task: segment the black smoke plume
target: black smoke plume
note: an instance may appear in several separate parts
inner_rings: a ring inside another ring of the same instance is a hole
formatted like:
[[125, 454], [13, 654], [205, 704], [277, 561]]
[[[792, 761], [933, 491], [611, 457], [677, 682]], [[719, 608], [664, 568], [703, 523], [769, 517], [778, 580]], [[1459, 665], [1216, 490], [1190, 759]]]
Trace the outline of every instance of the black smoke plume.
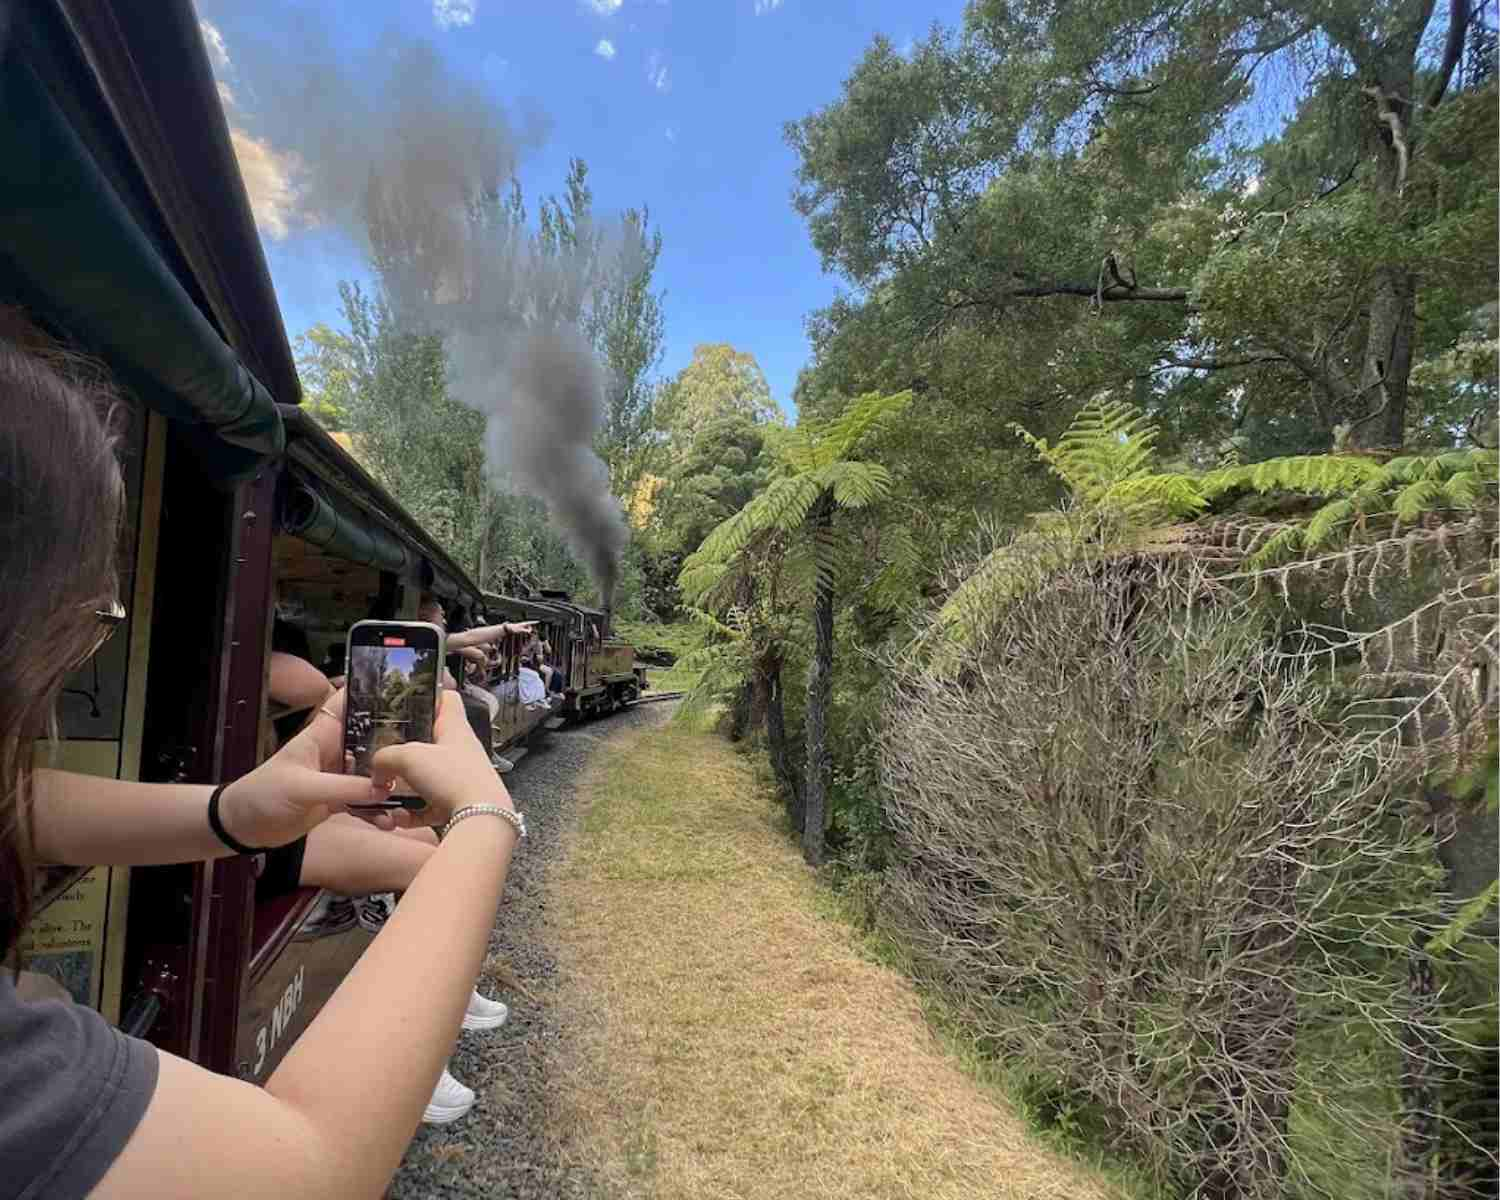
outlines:
[[610, 602], [626, 537], [625, 523], [591, 443], [605, 413], [605, 372], [581, 329], [582, 313], [603, 248], [619, 241], [617, 226], [587, 226], [562, 243], [527, 232], [503, 196], [523, 157], [545, 138], [548, 122], [533, 112], [516, 124], [480, 87], [458, 76], [428, 42], [389, 33], [360, 55], [337, 54], [313, 14], [256, 0], [204, 3], [205, 37], [242, 161], [253, 158], [276, 203], [275, 229], [333, 226], [369, 252], [392, 313], [407, 331], [444, 336], [451, 394], [486, 416], [487, 462], [493, 475], [541, 499]]

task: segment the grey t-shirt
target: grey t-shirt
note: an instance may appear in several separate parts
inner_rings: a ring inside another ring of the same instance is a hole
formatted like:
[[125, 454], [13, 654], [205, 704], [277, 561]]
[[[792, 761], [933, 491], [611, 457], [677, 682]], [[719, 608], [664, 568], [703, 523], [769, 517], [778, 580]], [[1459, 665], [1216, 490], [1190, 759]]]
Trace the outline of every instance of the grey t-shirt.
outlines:
[[95, 1187], [136, 1129], [154, 1092], [159, 1068], [155, 1048], [146, 1042], [122, 1035], [93, 1010], [62, 1000], [21, 1001], [16, 995], [11, 968], [0, 968], [0, 1200], [68, 1200], [85, 1197]]

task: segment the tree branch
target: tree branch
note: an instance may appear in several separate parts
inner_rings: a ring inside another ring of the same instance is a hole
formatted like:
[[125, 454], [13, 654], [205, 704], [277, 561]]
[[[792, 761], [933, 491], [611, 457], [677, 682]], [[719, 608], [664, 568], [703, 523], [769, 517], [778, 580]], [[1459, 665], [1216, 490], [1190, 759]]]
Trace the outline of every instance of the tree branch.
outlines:
[[1266, 364], [1287, 363], [1289, 359], [1279, 354], [1258, 354], [1243, 357], [1226, 359], [1203, 357], [1186, 357], [1168, 356], [1158, 365], [1151, 367], [1142, 377], [1149, 376], [1163, 371], [1176, 369], [1197, 370], [1211, 372]]
[[1360, 90], [1375, 100], [1379, 120], [1388, 127], [1397, 157], [1396, 193], [1399, 197], [1403, 194], [1409, 163], [1409, 151], [1403, 123], [1400, 117], [1391, 106], [1389, 96], [1377, 85], [1367, 85]]
[[1111, 284], [1106, 287], [1091, 284], [1063, 281], [1032, 282], [1003, 289], [999, 297], [1003, 299], [1017, 299], [1040, 298], [1063, 295], [1094, 299], [1099, 302], [1146, 301], [1153, 302], [1172, 302], [1186, 304], [1190, 312], [1195, 308], [1189, 303], [1190, 291], [1185, 288], [1164, 288], [1132, 287], [1122, 284]]
[[1450, 22], [1445, 43], [1443, 56], [1434, 85], [1427, 102], [1429, 107], [1437, 107], [1445, 95], [1453, 74], [1461, 58], [1471, 17], [1469, 0], [1450, 0]]

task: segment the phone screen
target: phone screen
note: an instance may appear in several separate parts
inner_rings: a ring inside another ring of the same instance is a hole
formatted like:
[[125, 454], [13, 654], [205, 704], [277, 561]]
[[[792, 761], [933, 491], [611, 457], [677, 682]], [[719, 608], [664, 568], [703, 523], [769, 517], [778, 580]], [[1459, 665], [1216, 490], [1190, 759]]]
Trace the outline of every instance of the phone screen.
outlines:
[[370, 776], [372, 757], [382, 748], [410, 741], [432, 742], [443, 656], [443, 631], [425, 622], [360, 622], [351, 629], [347, 654], [346, 699], [344, 742], [346, 754], [352, 755], [354, 773]]

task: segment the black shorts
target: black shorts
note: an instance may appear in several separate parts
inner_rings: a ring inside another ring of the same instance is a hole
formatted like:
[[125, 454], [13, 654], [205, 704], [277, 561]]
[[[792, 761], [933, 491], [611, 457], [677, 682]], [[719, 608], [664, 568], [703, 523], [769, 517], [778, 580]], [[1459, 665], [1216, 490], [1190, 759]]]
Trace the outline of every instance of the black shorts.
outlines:
[[304, 836], [291, 843], [265, 852], [263, 868], [256, 882], [257, 899], [264, 900], [296, 890], [300, 885], [300, 875], [305, 854], [307, 840]]

